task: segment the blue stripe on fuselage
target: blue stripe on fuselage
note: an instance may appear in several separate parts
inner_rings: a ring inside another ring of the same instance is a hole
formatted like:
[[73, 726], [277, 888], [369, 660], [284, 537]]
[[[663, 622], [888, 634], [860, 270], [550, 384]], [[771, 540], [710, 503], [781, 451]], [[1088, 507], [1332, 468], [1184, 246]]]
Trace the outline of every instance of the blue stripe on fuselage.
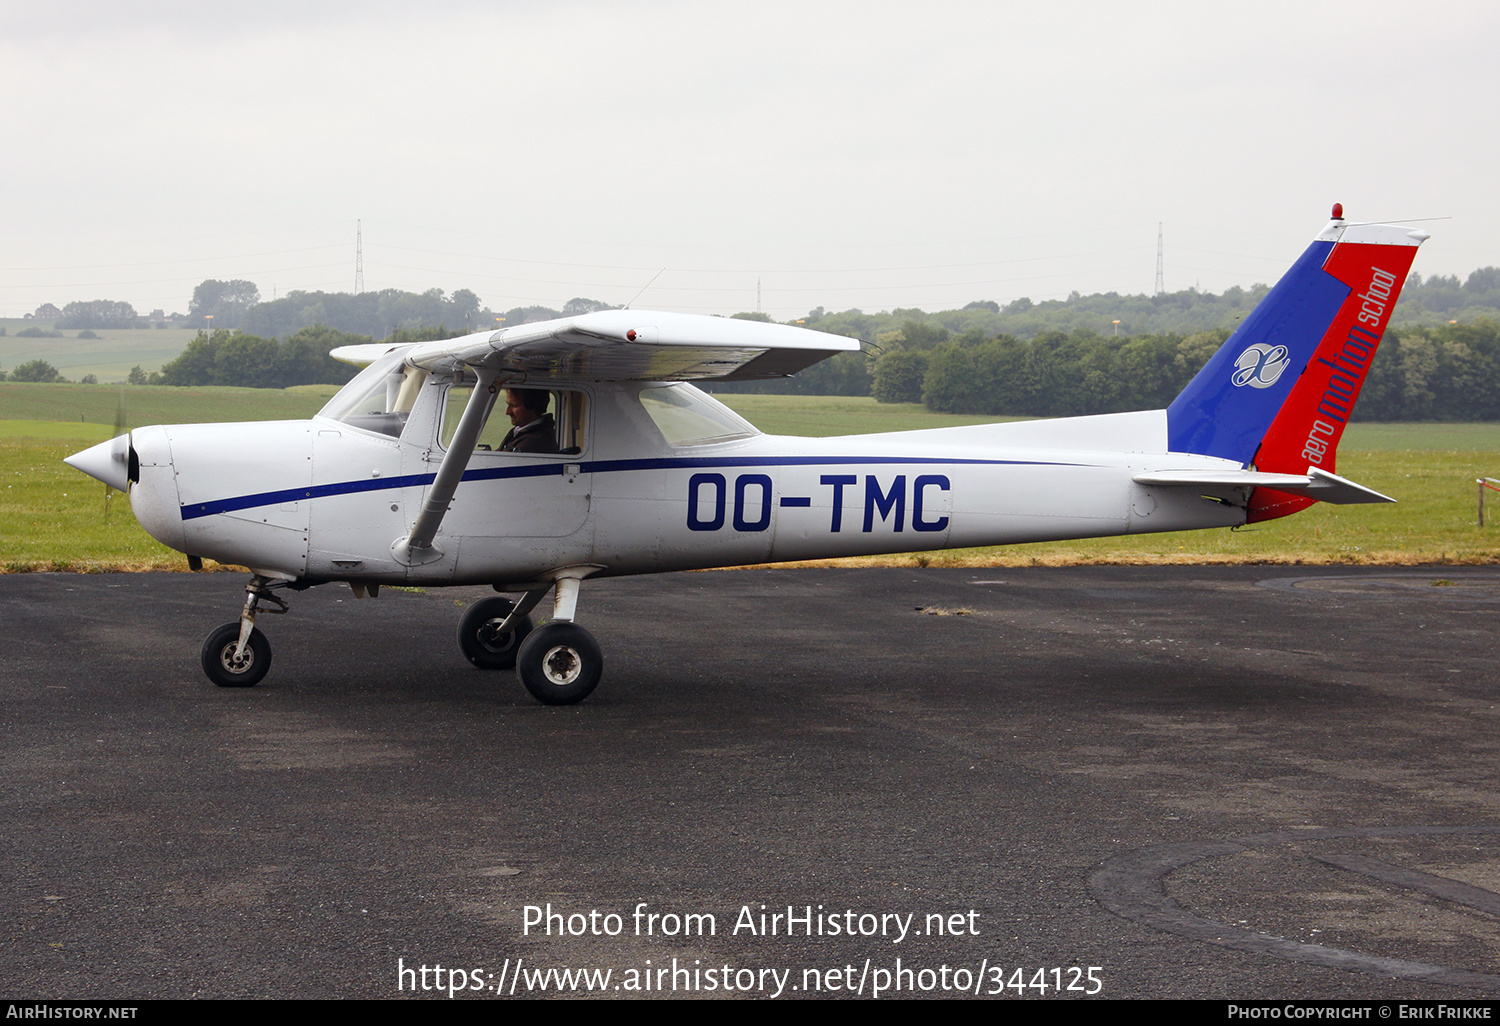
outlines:
[[[911, 457], [850, 457], [798, 456], [750, 457], [726, 457], [651, 458], [582, 462], [578, 464], [584, 474], [676, 469], [789, 466], [907, 465], [998, 465], [1077, 466], [1081, 464], [1044, 461]], [[183, 521], [254, 507], [354, 493], [424, 486], [433, 483], [435, 472], [310, 486], [244, 495], [181, 506]], [[472, 469], [464, 472], [462, 482], [552, 476], [562, 476], [566, 462], [537, 465]]]

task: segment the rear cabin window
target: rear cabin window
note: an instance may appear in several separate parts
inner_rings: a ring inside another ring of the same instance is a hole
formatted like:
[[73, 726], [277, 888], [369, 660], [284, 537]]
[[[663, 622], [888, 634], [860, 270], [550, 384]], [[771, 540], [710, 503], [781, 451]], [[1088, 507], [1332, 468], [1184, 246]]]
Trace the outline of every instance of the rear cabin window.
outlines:
[[759, 434], [759, 430], [722, 404], [695, 388], [681, 384], [646, 388], [639, 393], [640, 402], [668, 443], [675, 447], [703, 445], [750, 437]]

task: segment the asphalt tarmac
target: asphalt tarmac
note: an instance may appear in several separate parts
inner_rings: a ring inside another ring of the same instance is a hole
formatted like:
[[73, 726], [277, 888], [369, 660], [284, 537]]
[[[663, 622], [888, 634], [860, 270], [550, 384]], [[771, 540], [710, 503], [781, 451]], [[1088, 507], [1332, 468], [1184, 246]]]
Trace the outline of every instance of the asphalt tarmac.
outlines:
[[0, 997], [19, 998], [486, 997], [595, 992], [615, 996], [901, 996], [1467, 999], [1500, 997], [1500, 569], [1168, 568], [770, 570], [585, 582], [578, 617], [604, 647], [605, 681], [582, 706], [543, 708], [507, 673], [471, 669], [454, 645], [460, 612], [485, 589], [393, 591], [362, 601], [335, 584], [290, 596], [291, 614], [261, 620], [275, 652], [270, 676], [256, 689], [216, 689], [198, 668], [202, 638], [238, 613], [244, 579], [229, 575], [0, 575], [0, 904]]

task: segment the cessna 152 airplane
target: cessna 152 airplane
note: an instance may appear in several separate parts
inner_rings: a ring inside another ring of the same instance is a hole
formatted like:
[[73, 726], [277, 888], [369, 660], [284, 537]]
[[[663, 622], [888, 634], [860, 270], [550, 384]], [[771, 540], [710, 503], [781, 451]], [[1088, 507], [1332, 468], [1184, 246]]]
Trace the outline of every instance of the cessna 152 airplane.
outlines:
[[[310, 421], [143, 427], [72, 456], [66, 463], [128, 494], [144, 530], [200, 567], [204, 557], [253, 568], [241, 616], [210, 633], [201, 652], [204, 670], [219, 686], [252, 686], [264, 678], [272, 657], [256, 614], [288, 609], [278, 592], [343, 580], [361, 597], [385, 585], [487, 585], [520, 598], [483, 598], [461, 617], [458, 646], [474, 667], [517, 670], [527, 689], [544, 704], [574, 704], [593, 692], [603, 671], [600, 647], [575, 620], [581, 582], [598, 577], [818, 558], [1232, 526], [1284, 516], [1314, 504], [1394, 501], [1334, 474], [1337, 446], [1424, 232], [1399, 225], [1347, 223], [1338, 204], [1330, 221], [1299, 260], [1166, 410], [832, 438], [769, 437], [687, 382], [781, 377], [860, 344], [855, 340], [778, 324], [633, 310], [608, 311], [416, 344], [350, 346], [332, 355], [365, 368]], [[493, 408], [502, 389], [513, 406], [542, 392], [552, 408], [539, 451], [506, 451]], [[550, 618], [535, 627], [530, 614], [550, 591]]]

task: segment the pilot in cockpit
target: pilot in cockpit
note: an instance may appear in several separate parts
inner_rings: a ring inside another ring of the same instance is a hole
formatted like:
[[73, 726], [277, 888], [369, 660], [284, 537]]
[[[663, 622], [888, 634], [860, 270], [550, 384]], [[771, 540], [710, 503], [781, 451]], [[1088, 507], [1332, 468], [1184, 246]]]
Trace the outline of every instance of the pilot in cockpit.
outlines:
[[501, 442], [500, 451], [549, 454], [559, 452], [556, 425], [553, 415], [546, 411], [552, 397], [547, 390], [514, 388], [505, 390], [507, 415], [514, 426]]

